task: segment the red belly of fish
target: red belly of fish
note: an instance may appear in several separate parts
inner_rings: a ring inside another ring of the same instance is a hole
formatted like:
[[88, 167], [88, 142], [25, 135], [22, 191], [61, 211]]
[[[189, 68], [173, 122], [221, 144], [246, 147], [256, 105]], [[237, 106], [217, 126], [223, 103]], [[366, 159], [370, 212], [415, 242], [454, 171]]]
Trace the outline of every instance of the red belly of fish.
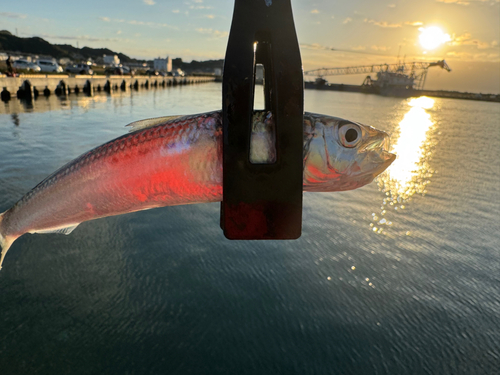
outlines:
[[[137, 135], [132, 134], [107, 146], [73, 166], [74, 170], [70, 174], [61, 173], [54, 175], [56, 180], [19, 207], [15, 207], [7, 215], [3, 224], [9, 223], [9, 235], [17, 236], [27, 232], [33, 232], [69, 226], [93, 219], [157, 207], [192, 203], [220, 201], [222, 197], [222, 169], [220, 157], [220, 136], [207, 130], [185, 128], [164, 136], [152, 135], [146, 130]], [[200, 131], [197, 135], [195, 148], [181, 133]]]

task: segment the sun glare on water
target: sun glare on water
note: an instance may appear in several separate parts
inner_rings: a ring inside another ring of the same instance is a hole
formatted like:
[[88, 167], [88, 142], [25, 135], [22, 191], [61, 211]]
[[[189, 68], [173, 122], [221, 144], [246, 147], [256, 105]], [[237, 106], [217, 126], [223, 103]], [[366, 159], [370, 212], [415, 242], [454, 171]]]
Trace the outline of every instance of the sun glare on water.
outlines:
[[400, 123], [400, 136], [393, 148], [393, 152], [398, 156], [396, 160], [389, 169], [390, 178], [396, 183], [398, 192], [404, 194], [415, 173], [419, 170], [420, 162], [424, 151], [422, 147], [426, 140], [428, 131], [433, 123], [430, 116], [425, 110], [433, 107], [434, 103], [433, 99], [426, 97], [419, 97], [421, 98], [412, 99], [408, 104], [411, 108]]
[[439, 27], [435, 26], [432, 26], [424, 28], [423, 27], [419, 28], [420, 33], [419, 38], [420, 43], [423, 48], [427, 50], [432, 50], [438, 47], [447, 42], [451, 41], [450, 35], [443, 32]]
[[408, 103], [409, 109], [399, 124], [399, 136], [393, 137], [394, 144], [391, 151], [396, 154], [397, 158], [387, 171], [378, 178], [379, 189], [385, 193], [380, 214], [372, 213], [372, 230], [381, 233], [384, 227], [393, 225], [386, 214], [390, 209], [398, 210], [405, 209], [405, 205], [411, 200], [413, 195], [418, 194], [425, 195], [427, 186], [434, 172], [429, 165], [432, 149], [434, 145], [430, 135], [434, 124], [431, 115], [426, 111], [434, 107], [435, 102], [432, 98], [425, 97], [411, 99]]

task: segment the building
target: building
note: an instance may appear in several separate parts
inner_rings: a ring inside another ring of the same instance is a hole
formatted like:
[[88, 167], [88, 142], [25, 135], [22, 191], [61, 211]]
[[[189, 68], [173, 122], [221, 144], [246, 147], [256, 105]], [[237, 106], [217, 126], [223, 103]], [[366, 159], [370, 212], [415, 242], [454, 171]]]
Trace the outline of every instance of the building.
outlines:
[[105, 65], [117, 66], [120, 64], [120, 60], [117, 55], [104, 55], [103, 57], [103, 61]]
[[159, 58], [155, 58], [154, 61], [154, 69], [160, 71], [167, 72], [171, 72], [172, 70], [172, 60], [168, 55], [166, 59]]

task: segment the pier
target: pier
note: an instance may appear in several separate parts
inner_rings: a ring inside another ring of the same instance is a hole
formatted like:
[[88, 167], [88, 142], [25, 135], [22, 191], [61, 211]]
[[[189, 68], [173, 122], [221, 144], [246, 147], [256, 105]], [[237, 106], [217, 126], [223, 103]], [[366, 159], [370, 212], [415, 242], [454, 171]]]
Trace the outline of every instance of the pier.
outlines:
[[17, 77], [8, 77], [4, 75], [0, 75], [0, 95], [2, 101], [7, 101], [13, 98], [25, 99], [30, 100], [38, 96], [65, 95], [72, 93], [84, 93], [88, 95], [92, 95], [96, 92], [105, 92], [147, 89], [151, 87], [166, 87], [180, 85], [185, 85], [215, 81], [215, 76], [195, 76], [173, 77], [169, 76], [165, 77], [161, 76], [122, 76], [118, 75], [114, 76], [76, 75], [77, 76], [61, 75], [24, 74]]
[[379, 88], [374, 86], [362, 85], [339, 84], [327, 83], [305, 82], [305, 88], [310, 89], [349, 92], [353, 92], [394, 97], [405, 97], [403, 98], [426, 96], [443, 98], [456, 99], [472, 100], [494, 102], [500, 102], [500, 94], [489, 94], [451, 91], [441, 90], [411, 89], [388, 87], [390, 88]]

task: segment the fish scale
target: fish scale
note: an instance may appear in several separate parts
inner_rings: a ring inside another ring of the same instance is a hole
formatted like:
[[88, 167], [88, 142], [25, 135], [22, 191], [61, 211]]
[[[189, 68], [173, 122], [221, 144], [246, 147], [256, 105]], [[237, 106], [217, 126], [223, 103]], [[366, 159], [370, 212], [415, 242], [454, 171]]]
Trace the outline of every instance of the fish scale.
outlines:
[[[66, 164], [41, 182], [10, 209], [0, 215], [0, 227], [1, 265], [7, 251], [16, 238], [26, 233], [69, 233], [82, 222], [99, 218], [158, 207], [195, 203], [215, 202], [222, 200], [222, 118], [220, 110], [203, 114], [184, 116], [173, 116], [139, 121], [131, 124], [131, 132], [95, 148]], [[304, 191], [336, 191], [353, 189], [369, 183], [393, 161], [395, 156], [388, 152], [387, 134], [368, 126], [325, 115], [304, 113]], [[274, 123], [271, 112], [256, 111], [253, 117], [250, 161], [260, 163], [272, 162], [275, 155], [272, 150], [274, 142]], [[356, 143], [349, 143], [343, 138], [344, 126], [349, 126], [357, 130], [358, 138]]]

